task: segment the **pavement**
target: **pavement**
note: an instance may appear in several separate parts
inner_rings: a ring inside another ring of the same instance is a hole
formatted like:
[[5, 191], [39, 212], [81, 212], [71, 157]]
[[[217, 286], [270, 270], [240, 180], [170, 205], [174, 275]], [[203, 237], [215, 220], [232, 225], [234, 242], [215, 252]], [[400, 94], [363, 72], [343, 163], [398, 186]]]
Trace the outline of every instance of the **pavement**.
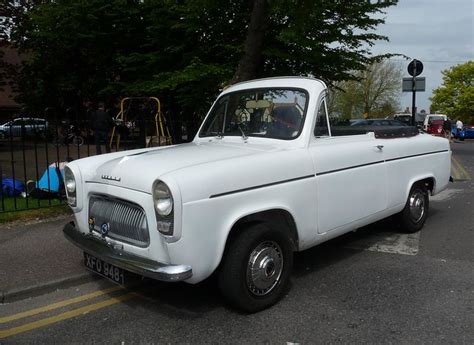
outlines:
[[63, 235], [62, 229], [65, 224], [72, 220], [72, 216], [61, 216], [53, 219], [24, 222], [19, 221], [0, 225], [0, 303], [9, 303], [13, 301], [35, 296], [61, 288], [65, 288], [83, 281], [95, 280], [95, 277], [86, 271], [81, 263], [82, 255], [81, 251], [66, 240]]
[[[40, 220], [25, 222], [19, 221], [0, 225], [0, 303], [8, 303], [40, 295], [60, 289], [65, 289], [76, 284], [102, 279], [90, 273], [85, 269], [82, 263], [82, 251], [64, 239], [62, 228], [68, 222], [73, 220], [73, 216], [61, 216], [53, 219]], [[467, 163], [467, 167], [460, 163], [461, 159], [453, 157], [452, 173], [455, 180], [468, 182], [472, 180], [467, 170], [471, 170], [470, 160], [462, 159], [463, 163]], [[411, 243], [418, 239], [399, 237], [395, 238], [396, 246], [389, 242], [388, 252], [394, 248], [398, 250], [405, 248], [406, 254], [415, 255], [418, 249], [412, 249]], [[386, 245], [384, 241], [378, 241], [375, 248], [379, 250], [381, 246]], [[464, 147], [456, 143], [456, 150], [461, 154]]]

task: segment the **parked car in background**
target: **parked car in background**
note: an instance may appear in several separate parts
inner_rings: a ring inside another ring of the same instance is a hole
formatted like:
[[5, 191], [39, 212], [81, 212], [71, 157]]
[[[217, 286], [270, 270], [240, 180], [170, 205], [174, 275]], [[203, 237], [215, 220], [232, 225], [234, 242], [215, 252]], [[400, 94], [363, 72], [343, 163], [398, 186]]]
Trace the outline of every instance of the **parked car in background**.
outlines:
[[393, 117], [394, 120], [397, 120], [406, 124], [407, 125], [411, 125], [412, 119], [412, 115], [408, 114], [395, 114]]
[[443, 126], [444, 124], [444, 120], [436, 119], [432, 119], [428, 124], [425, 131], [429, 134], [437, 136], [444, 136]]
[[16, 137], [29, 136], [39, 135], [41, 136], [45, 134], [48, 129], [48, 123], [45, 119], [39, 118], [22, 117], [20, 118], [16, 118], [0, 126], [0, 138]]
[[[412, 119], [412, 115], [410, 114], [403, 113], [401, 114], [397, 114], [393, 115], [393, 119], [402, 122], [407, 125], [411, 126]], [[422, 128], [424, 120], [425, 120], [426, 114], [422, 113], [416, 113], [415, 116], [415, 125], [419, 127], [420, 128]]]
[[474, 125], [465, 125], [462, 131], [463, 135], [463, 138], [468, 139], [474, 139]]
[[448, 119], [447, 115], [439, 114], [427, 114], [425, 118], [423, 124], [423, 130], [426, 132], [428, 132], [428, 127], [432, 122], [433, 121], [445, 121]]
[[171, 282], [183, 281], [195, 284], [215, 274], [220, 290], [232, 305], [247, 312], [256, 312], [274, 304], [287, 293], [291, 274], [294, 254], [389, 216], [395, 216], [403, 232], [416, 232], [422, 228], [428, 215], [429, 196], [439, 193], [449, 185], [451, 152], [448, 140], [422, 134], [412, 126], [349, 126], [347, 121], [339, 127], [327, 112], [328, 90], [322, 81], [309, 78], [287, 77], [256, 80], [236, 84], [224, 90], [213, 104], [193, 141], [186, 144], [118, 152], [80, 159], [67, 163], [64, 172], [67, 201], [74, 213], [75, 221], [66, 224], [63, 230], [66, 238], [84, 251], [84, 262], [87, 268], [118, 283], [126, 283], [126, 272], [130, 271], [153, 279]]
[[408, 125], [402, 122], [394, 119], [362, 119], [360, 120], [355, 121], [349, 125], [353, 126], [406, 126]]

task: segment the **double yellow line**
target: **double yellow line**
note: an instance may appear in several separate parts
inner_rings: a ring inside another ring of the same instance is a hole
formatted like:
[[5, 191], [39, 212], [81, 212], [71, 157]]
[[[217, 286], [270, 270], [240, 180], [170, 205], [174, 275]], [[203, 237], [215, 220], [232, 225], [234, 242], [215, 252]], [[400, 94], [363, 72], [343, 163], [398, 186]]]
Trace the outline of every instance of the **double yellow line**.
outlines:
[[454, 179], [455, 180], [460, 181], [467, 180], [471, 180], [470, 174], [469, 173], [463, 165], [453, 156], [451, 157], [452, 165], [452, 175]]
[[[30, 322], [22, 325], [0, 330], [0, 340], [8, 337], [29, 331], [75, 317], [125, 301], [138, 296], [135, 292], [131, 292], [116, 297], [112, 297], [103, 301], [91, 304], [56, 315], [35, 321]], [[77, 297], [55, 303], [42, 307], [0, 318], [0, 325], [48, 312], [60, 308], [86, 301], [110, 293], [123, 289], [121, 286], [115, 286], [108, 289], [98, 291]]]

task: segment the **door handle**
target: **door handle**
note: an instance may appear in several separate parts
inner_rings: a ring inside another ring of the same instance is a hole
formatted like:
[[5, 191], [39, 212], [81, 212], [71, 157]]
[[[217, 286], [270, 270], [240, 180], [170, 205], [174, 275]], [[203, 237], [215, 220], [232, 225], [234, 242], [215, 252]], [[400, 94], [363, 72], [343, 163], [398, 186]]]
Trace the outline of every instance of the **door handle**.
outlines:
[[383, 150], [384, 146], [385, 145], [376, 145], [375, 148], [379, 149], [381, 152]]

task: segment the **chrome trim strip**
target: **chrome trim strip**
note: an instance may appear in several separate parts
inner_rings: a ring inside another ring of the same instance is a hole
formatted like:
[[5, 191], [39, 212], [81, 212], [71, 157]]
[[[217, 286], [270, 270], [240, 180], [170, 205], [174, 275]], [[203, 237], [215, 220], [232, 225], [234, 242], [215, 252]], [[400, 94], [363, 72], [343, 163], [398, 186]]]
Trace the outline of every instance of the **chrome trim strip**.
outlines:
[[386, 162], [383, 160], [379, 161], [377, 161], [363, 164], [347, 167], [342, 168], [338, 169], [321, 172], [317, 173], [316, 176], [320, 176], [322, 175], [329, 174], [333, 173], [347, 170], [352, 169], [368, 166], [373, 165], [380, 164]]
[[426, 155], [436, 154], [438, 153], [449, 152], [449, 150], [442, 150], [438, 151], [434, 151], [420, 154], [413, 155], [394, 158], [385, 160], [381, 160], [367, 163], [353, 166], [346, 167], [338, 169], [320, 172], [316, 173], [316, 174], [304, 176], [286, 180], [284, 180], [266, 184], [240, 189], [226, 192], [212, 195], [208, 198], [214, 198], [228, 195], [257, 189], [275, 185], [296, 181], [304, 179], [311, 178], [341, 171], [358, 168], [373, 165], [380, 164], [397, 160], [406, 159]]
[[228, 195], [243, 192], [262, 188], [280, 184], [297, 181], [299, 180], [311, 178], [315, 177], [314, 173], [313, 175], [308, 175], [300, 177], [284, 180], [279, 181], [266, 184], [259, 185], [251, 187], [226, 192], [212, 195], [208, 198], [214, 198]]
[[102, 240], [90, 234], [85, 234], [77, 230], [73, 222], [66, 224], [63, 229], [65, 238], [81, 249], [102, 260], [128, 271], [157, 280], [169, 282], [175, 282], [189, 279], [192, 275], [192, 267], [189, 265], [178, 265], [166, 264], [158, 262], [123, 251], [123, 246], [113, 241], [108, 241]]
[[429, 152], [425, 153], [418, 154], [406, 156], [394, 158], [385, 160], [385, 162], [389, 162], [398, 160], [410, 158], [417, 157], [421, 156], [434, 154], [446, 152], [449, 152], [449, 150], [445, 149], [447, 150], [442, 150]]
[[398, 160], [406, 159], [411, 158], [427, 155], [436, 154], [438, 153], [449, 152], [449, 150], [438, 150], [440, 151], [435, 151], [418, 154], [400, 157], [377, 161], [372, 162], [359, 165], [351, 166], [338, 169], [321, 172], [316, 173], [316, 176], [320, 176], [323, 175], [342, 171], [352, 169], [378, 164], [390, 162]]

